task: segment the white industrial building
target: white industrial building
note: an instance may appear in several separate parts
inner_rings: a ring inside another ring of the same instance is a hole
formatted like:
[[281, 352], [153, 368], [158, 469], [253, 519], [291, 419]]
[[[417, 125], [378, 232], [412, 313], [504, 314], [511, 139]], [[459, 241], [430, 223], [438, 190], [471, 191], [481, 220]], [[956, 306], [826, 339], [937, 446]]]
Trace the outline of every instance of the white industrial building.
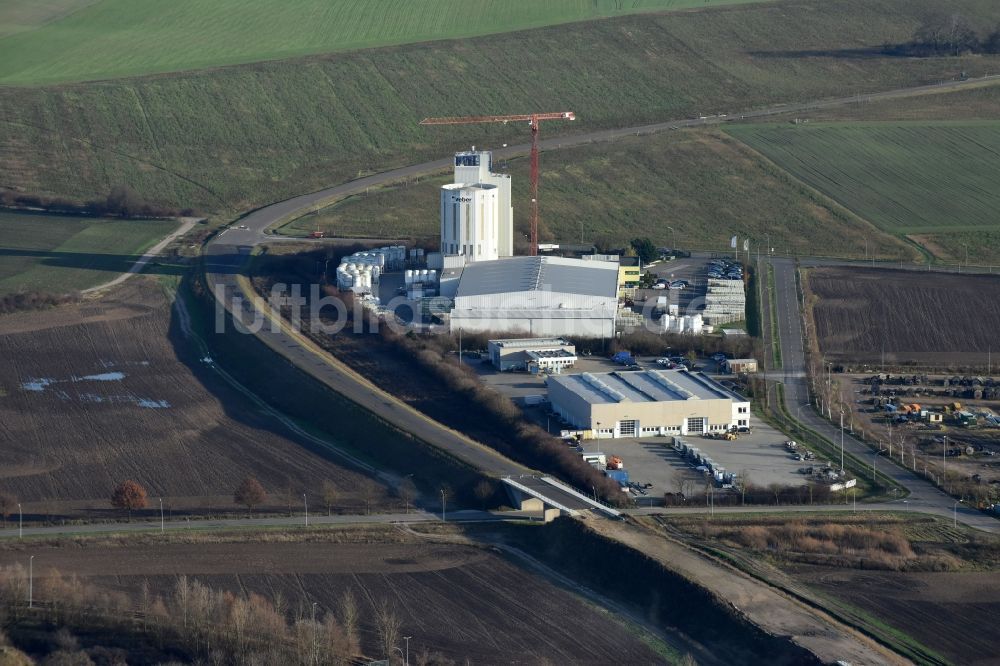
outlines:
[[521, 338], [490, 340], [487, 345], [491, 363], [502, 372], [533, 369], [532, 366], [543, 372], [560, 372], [565, 368], [573, 366], [578, 361], [575, 345], [563, 338]]
[[553, 411], [577, 428], [592, 431], [597, 438], [640, 437], [660, 435], [688, 435], [724, 431], [749, 425], [750, 402], [700, 373], [692, 373], [685, 370], [650, 370], [575, 374], [550, 377], [547, 381], [549, 398]]
[[463, 257], [468, 262], [497, 260], [499, 256], [499, 217], [497, 187], [489, 184], [464, 184], [456, 183], [443, 186], [440, 193], [441, 250], [444, 255], [455, 255]]
[[443, 186], [440, 193], [441, 255], [461, 257], [464, 264], [513, 256], [513, 213], [511, 199], [511, 181], [509, 175], [492, 173], [492, 153], [488, 151], [468, 151], [454, 154], [454, 182]]
[[516, 332], [536, 336], [613, 337], [615, 330], [615, 317], [617, 306], [618, 264], [553, 257], [528, 256], [472, 263], [464, 267], [458, 279], [450, 321], [451, 332]]

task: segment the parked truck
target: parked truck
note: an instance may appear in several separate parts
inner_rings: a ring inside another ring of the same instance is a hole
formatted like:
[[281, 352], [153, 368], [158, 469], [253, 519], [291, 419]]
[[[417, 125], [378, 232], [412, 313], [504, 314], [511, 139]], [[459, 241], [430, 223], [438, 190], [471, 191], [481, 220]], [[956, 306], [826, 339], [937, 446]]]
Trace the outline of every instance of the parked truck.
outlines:
[[629, 476], [626, 470], [622, 469], [612, 470], [605, 470], [605, 475], [610, 478], [618, 482], [622, 486], [626, 486], [629, 481]]
[[612, 361], [618, 364], [625, 365], [630, 365], [635, 363], [634, 359], [630, 351], [619, 351], [612, 357]]

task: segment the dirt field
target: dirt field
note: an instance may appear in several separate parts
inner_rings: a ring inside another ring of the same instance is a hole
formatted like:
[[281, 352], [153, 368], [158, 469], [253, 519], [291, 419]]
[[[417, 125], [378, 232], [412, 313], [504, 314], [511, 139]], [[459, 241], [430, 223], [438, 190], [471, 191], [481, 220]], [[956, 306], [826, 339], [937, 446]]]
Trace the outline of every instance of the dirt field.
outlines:
[[956, 664], [983, 666], [1000, 664], [995, 618], [1000, 614], [1000, 577], [994, 572], [950, 573], [920, 573], [874, 572], [829, 569], [820, 567], [803, 567], [795, 573], [795, 578], [804, 582], [817, 591], [848, 603], [878, 617], [885, 623], [911, 636]]
[[807, 292], [820, 350], [828, 360], [839, 363], [872, 364], [911, 364], [927, 367], [962, 367], [979, 364], [985, 369], [988, 354], [995, 343], [995, 332], [1000, 326], [1000, 310], [991, 306], [1000, 296], [1000, 277], [933, 273], [880, 269], [822, 267], [809, 270], [807, 277]]
[[[64, 576], [72, 573], [101, 586], [135, 593], [145, 579], [156, 593], [170, 593], [177, 575], [185, 574], [216, 589], [259, 593], [272, 600], [279, 591], [294, 612], [300, 601], [308, 608], [317, 601], [319, 616], [335, 610], [341, 593], [350, 587], [359, 601], [363, 647], [368, 654], [377, 655], [374, 608], [385, 599], [394, 605], [402, 620], [402, 635], [410, 636], [411, 658], [425, 647], [464, 664], [467, 657], [473, 664], [656, 664], [664, 661], [629, 630], [576, 597], [484, 548], [438, 543], [378, 543], [375, 535], [366, 543], [311, 542], [148, 545], [33, 549], [36, 575], [45, 575], [54, 567]], [[0, 551], [0, 567], [23, 559], [22, 552]]]
[[107, 500], [114, 484], [129, 477], [146, 486], [151, 498], [162, 497], [167, 510], [235, 511], [231, 492], [245, 475], [256, 475], [271, 494], [268, 504], [284, 510], [290, 488], [297, 508], [303, 492], [310, 493], [310, 503], [319, 507], [322, 481], [330, 480], [341, 492], [340, 511], [357, 512], [363, 505], [362, 494], [370, 493], [376, 504], [387, 501], [385, 491], [362, 475], [337, 466], [305, 450], [277, 424], [255, 413], [248, 403], [192, 355], [173, 322], [169, 303], [160, 288], [149, 279], [135, 279], [104, 299], [53, 310], [0, 316], [0, 447], [4, 462], [0, 469], [0, 489], [14, 493], [25, 505], [25, 512], [43, 517], [85, 513], [94, 518], [110, 511]]

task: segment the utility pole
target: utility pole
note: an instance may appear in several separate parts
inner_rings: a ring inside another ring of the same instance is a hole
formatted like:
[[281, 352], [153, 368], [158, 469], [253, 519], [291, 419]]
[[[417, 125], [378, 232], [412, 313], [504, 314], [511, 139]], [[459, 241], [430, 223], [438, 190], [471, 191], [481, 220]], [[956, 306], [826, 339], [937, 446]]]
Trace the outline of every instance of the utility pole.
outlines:
[[844, 426], [843, 421], [844, 413], [841, 409], [840, 416], [840, 429], [841, 451], [841, 471], [844, 471], [845, 458], [844, 451]]

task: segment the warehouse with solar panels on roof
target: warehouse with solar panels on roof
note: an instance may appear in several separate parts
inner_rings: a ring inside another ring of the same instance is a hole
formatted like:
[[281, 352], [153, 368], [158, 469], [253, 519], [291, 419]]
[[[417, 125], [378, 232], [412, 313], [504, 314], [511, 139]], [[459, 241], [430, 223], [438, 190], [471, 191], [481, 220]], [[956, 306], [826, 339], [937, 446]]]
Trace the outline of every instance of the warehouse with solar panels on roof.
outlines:
[[592, 431], [598, 438], [643, 437], [662, 435], [691, 435], [726, 431], [749, 425], [750, 403], [745, 398], [728, 390], [704, 374], [678, 370], [650, 370], [566, 375], [547, 377], [548, 394], [553, 411], [575, 427]]

